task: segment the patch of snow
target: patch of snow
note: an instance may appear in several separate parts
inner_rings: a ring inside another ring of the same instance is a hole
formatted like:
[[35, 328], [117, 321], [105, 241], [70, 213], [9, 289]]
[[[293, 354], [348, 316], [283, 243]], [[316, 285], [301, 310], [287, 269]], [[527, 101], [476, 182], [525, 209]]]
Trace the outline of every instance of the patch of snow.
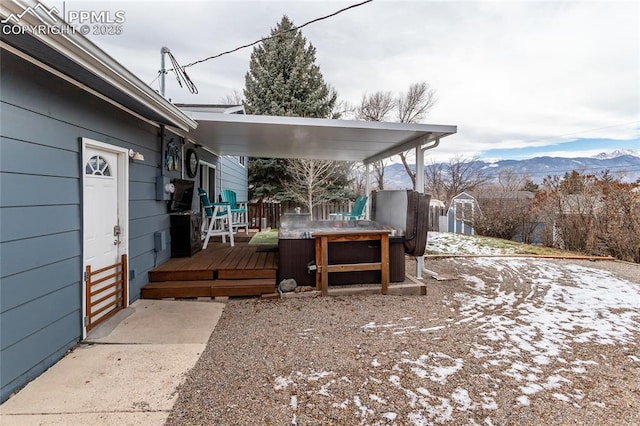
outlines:
[[334, 372], [328, 371], [324, 371], [320, 372], [315, 372], [308, 375], [306, 377], [308, 381], [317, 381], [323, 378], [334, 374]]
[[456, 388], [452, 394], [452, 398], [458, 405], [458, 409], [462, 411], [468, 411], [473, 409], [475, 405], [471, 399], [467, 390], [460, 388]]
[[435, 331], [446, 328], [446, 326], [436, 326], [432, 327], [419, 329], [420, 332], [428, 332]]
[[448, 376], [454, 374], [463, 367], [463, 360], [460, 358], [454, 358], [442, 353], [430, 353], [427, 355], [421, 355], [417, 360], [401, 359], [401, 362], [412, 366], [411, 369], [419, 378], [428, 378], [432, 381], [442, 383], [446, 381]]
[[504, 249], [479, 245], [479, 238], [472, 236], [443, 232], [437, 232], [429, 231], [427, 239], [426, 251], [430, 253], [447, 254], [512, 254], [516, 251], [512, 248]]
[[385, 405], [383, 404], [387, 404], [387, 400], [384, 399], [375, 394], [370, 394], [369, 397], [370, 400]]
[[380, 367], [381, 365], [381, 364], [377, 359], [373, 359], [371, 363], [372, 366], [375, 367]]
[[[555, 362], [567, 363], [562, 357], [563, 351], [571, 352], [571, 343], [622, 344], [635, 343], [633, 334], [640, 326], [640, 313], [637, 302], [640, 298], [640, 287], [633, 283], [621, 279], [606, 271], [574, 264], [558, 265], [552, 262], [541, 261], [534, 264], [513, 258], [479, 258], [472, 261], [485, 269], [486, 274], [481, 277], [462, 276], [471, 292], [457, 293], [453, 297], [461, 305], [460, 312], [464, 318], [456, 323], [468, 323], [476, 325], [481, 340], [473, 343], [471, 351], [477, 359], [485, 359], [485, 365], [505, 366], [504, 374], [527, 384], [521, 388], [523, 398], [544, 389], [557, 389], [572, 382], [561, 376], [542, 377], [539, 366], [550, 365]], [[598, 363], [592, 361], [572, 362], [572, 368], [556, 371], [569, 371], [574, 374], [588, 374], [587, 367]], [[522, 268], [526, 268], [528, 281], [519, 283], [509, 290], [503, 286], [507, 279], [521, 274]], [[482, 344], [482, 340], [493, 342], [491, 346]], [[514, 362], [528, 358], [529, 362]], [[633, 361], [640, 361], [636, 356]]]
[[382, 414], [382, 416], [383, 418], [392, 422], [394, 422], [395, 421], [397, 417], [397, 413], [391, 412], [386, 412]]
[[329, 397], [331, 396], [329, 392], [328, 391], [329, 387], [337, 381], [334, 381], [333, 379], [321, 386], [320, 390], [318, 390], [318, 394]]
[[291, 378], [285, 378], [279, 376], [275, 378], [274, 383], [274, 390], [277, 391], [287, 388], [289, 385], [293, 384], [293, 380], [289, 379]]
[[298, 406], [298, 402], [297, 397], [296, 395], [292, 395], [291, 398], [290, 403], [290, 407], [295, 410], [297, 410]]
[[522, 395], [516, 398], [516, 400], [520, 406], [528, 406], [530, 405], [530, 401], [528, 397], [524, 395]]
[[345, 400], [340, 403], [334, 403], [333, 402], [332, 407], [336, 408], [345, 409], [349, 406], [350, 402], [349, 400]]
[[571, 402], [571, 398], [570, 398], [566, 395], [559, 393], [553, 393], [552, 396], [557, 399], [561, 401], [567, 402]]
[[478, 292], [485, 290], [486, 286], [485, 282], [480, 278], [475, 276], [467, 275], [461, 275], [460, 277], [464, 279], [464, 280], [474, 285], [471, 286], [467, 285], [467, 287]]

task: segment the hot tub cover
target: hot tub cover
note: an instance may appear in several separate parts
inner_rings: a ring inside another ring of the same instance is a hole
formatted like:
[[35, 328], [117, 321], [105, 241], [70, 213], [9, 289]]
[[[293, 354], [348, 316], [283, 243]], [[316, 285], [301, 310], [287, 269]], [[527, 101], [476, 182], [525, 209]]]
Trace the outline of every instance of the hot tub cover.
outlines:
[[403, 231], [405, 253], [414, 256], [420, 256], [424, 254], [427, 239], [429, 203], [431, 198], [430, 194], [421, 194], [412, 190], [383, 190], [372, 192], [371, 218], [378, 223]]

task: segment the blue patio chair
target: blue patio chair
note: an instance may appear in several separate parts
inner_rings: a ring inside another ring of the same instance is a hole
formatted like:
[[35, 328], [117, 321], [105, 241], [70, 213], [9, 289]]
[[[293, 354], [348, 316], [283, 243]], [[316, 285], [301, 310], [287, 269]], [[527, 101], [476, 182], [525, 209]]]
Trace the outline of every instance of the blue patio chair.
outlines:
[[364, 209], [366, 205], [368, 198], [367, 196], [358, 196], [355, 201], [351, 212], [341, 212], [332, 214], [343, 220], [358, 220], [364, 218]]
[[247, 206], [248, 202], [244, 201], [237, 201], [235, 192], [231, 190], [223, 190], [221, 193], [221, 201], [230, 204], [232, 219], [232, 228], [236, 233], [239, 228], [245, 228], [245, 233], [249, 234], [248, 232]]
[[227, 203], [211, 203], [206, 190], [202, 188], [198, 188], [200, 200], [205, 212], [205, 215], [208, 221], [207, 229], [205, 232], [203, 249], [207, 248], [209, 240], [211, 236], [222, 236], [222, 242], [226, 244], [226, 237], [228, 234], [230, 241], [230, 245], [234, 247], [234, 239], [232, 225], [232, 215], [230, 205]]

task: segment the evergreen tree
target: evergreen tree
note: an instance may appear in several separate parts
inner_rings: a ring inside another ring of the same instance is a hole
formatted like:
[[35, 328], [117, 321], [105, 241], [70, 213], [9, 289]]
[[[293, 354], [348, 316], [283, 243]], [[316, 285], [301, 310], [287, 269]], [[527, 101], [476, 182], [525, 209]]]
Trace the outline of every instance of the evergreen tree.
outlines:
[[250, 68], [245, 77], [245, 108], [248, 114], [326, 118], [330, 116], [336, 102], [337, 93], [325, 83], [319, 67], [315, 62], [315, 48], [304, 38], [299, 30], [294, 30], [294, 24], [284, 15], [281, 22], [271, 30], [271, 37], [253, 49], [250, 62]]
[[[250, 114], [265, 115], [325, 118], [330, 117], [335, 106], [337, 97], [336, 91], [326, 84], [320, 71], [319, 66], [315, 64], [315, 48], [304, 38], [299, 30], [294, 30], [294, 24], [284, 15], [279, 24], [271, 30], [271, 37], [253, 49], [248, 72], [245, 77], [244, 95], [246, 112]], [[249, 163], [249, 175], [250, 197], [255, 198], [284, 198], [282, 181], [288, 179], [287, 171], [287, 160], [262, 158], [250, 158]]]

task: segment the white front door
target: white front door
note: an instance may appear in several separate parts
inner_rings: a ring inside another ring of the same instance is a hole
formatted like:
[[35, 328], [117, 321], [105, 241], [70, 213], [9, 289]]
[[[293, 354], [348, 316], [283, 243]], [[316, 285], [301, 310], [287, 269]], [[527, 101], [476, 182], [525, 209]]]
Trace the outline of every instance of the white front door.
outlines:
[[[128, 158], [126, 150], [97, 142], [83, 139], [83, 247], [84, 271], [88, 265], [94, 271], [120, 262], [122, 255], [127, 253], [128, 239], [128, 204], [127, 200], [128, 196]], [[94, 300], [103, 299], [95, 310], [114, 302], [116, 295], [106, 298], [97, 295]], [[84, 312], [83, 317], [89, 315], [85, 284], [83, 298]], [[108, 315], [110, 310], [101, 311], [101, 316]], [[108, 280], [103, 283], [105, 287], [113, 283]], [[129, 301], [124, 301], [125, 307]]]

